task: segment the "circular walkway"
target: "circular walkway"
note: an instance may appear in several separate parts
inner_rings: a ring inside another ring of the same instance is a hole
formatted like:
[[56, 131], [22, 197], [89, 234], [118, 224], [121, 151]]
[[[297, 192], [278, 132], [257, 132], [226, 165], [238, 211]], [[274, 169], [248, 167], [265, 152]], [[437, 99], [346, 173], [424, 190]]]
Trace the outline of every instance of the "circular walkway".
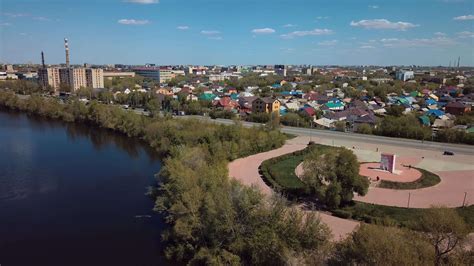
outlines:
[[[443, 156], [435, 151], [402, 148], [386, 145], [379, 145], [375, 146], [369, 143], [350, 142], [346, 143], [340, 142], [335, 145], [351, 148], [355, 146], [354, 152], [358, 157], [359, 161], [375, 161], [380, 159], [380, 152], [390, 152], [409, 159], [413, 166], [425, 169], [435, 173], [440, 176], [441, 181], [437, 186], [413, 190], [393, 190], [374, 187], [370, 187], [366, 197], [355, 196], [353, 200], [382, 205], [404, 207], [408, 207], [408, 198], [410, 198], [409, 208], [428, 208], [434, 205], [443, 205], [449, 207], [458, 207], [463, 205], [470, 205], [474, 203], [474, 163], [474, 156], [463, 155], [449, 156]], [[260, 189], [265, 195], [272, 195], [272, 189], [263, 182], [258, 171], [260, 164], [268, 159], [299, 150], [304, 149], [309, 141], [309, 137], [300, 136], [290, 140], [282, 147], [274, 150], [238, 159], [229, 164], [229, 175], [247, 185], [253, 185]], [[320, 213], [321, 220], [329, 226], [333, 233], [336, 240], [341, 239], [353, 230], [359, 223], [355, 221], [338, 218], [324, 213]], [[330, 145], [332, 141], [327, 139], [317, 139], [313, 137], [313, 141], [322, 144]], [[420, 157], [415, 161], [415, 157], [409, 157], [415, 154]]]

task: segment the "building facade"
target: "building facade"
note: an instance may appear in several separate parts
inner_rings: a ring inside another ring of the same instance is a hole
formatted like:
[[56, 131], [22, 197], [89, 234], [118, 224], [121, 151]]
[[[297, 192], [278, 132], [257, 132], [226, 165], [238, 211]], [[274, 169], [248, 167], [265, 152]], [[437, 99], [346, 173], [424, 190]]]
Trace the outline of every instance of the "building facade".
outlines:
[[116, 78], [114, 77], [121, 78], [129, 77], [131, 78], [135, 77], [135, 72], [103, 72], [103, 74], [104, 78], [111, 79]]
[[63, 85], [68, 87], [72, 89], [71, 91], [73, 92], [77, 90], [82, 87], [87, 87], [86, 70], [85, 68], [62, 68], [59, 70], [60, 76], [60, 83]]
[[414, 71], [400, 70], [396, 72], [396, 79], [399, 80], [405, 81], [409, 80], [414, 79]]
[[89, 69], [85, 69], [86, 73], [86, 79], [87, 87], [94, 88], [104, 88], [104, 77], [103, 70], [101, 69], [91, 68], [87, 68]]
[[139, 68], [134, 68], [133, 71], [138, 75], [143, 76], [143, 77], [152, 79], [156, 81], [160, 81], [160, 69], [157, 67], [141, 67]]
[[52, 87], [55, 91], [59, 89], [60, 87], [60, 77], [59, 68], [56, 68], [53, 67], [49, 68], [40, 68], [38, 71], [38, 78], [40, 86], [44, 88], [48, 86]]
[[252, 112], [255, 113], [275, 113], [279, 114], [280, 104], [280, 102], [276, 99], [274, 99], [270, 97], [265, 97], [263, 98], [259, 98], [255, 99], [252, 103]]
[[165, 83], [169, 81], [175, 77], [175, 76], [172, 70], [171, 69], [167, 69], [163, 68], [159, 70], [160, 75], [159, 77], [160, 83]]

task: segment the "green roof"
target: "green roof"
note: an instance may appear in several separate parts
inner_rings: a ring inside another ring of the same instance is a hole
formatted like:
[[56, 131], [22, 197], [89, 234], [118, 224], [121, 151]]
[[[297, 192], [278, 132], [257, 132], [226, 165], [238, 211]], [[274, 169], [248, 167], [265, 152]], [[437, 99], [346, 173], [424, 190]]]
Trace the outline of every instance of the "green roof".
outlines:
[[210, 101], [215, 99], [216, 97], [217, 96], [211, 93], [204, 93], [200, 95], [199, 98], [201, 100], [208, 100]]
[[413, 97], [417, 97], [421, 94], [417, 91], [414, 91], [410, 93], [410, 96]]
[[474, 133], [474, 126], [472, 127], [471, 127], [467, 129], [467, 133]]
[[408, 106], [409, 102], [406, 98], [402, 98], [400, 97], [399, 96], [398, 101], [403, 104], [407, 104]]
[[430, 124], [430, 120], [428, 116], [424, 115], [422, 116], [419, 117], [419, 118], [422, 124], [425, 125], [429, 126]]
[[333, 102], [329, 102], [325, 104], [328, 108], [339, 108], [344, 107], [344, 104], [340, 102], [335, 103]]

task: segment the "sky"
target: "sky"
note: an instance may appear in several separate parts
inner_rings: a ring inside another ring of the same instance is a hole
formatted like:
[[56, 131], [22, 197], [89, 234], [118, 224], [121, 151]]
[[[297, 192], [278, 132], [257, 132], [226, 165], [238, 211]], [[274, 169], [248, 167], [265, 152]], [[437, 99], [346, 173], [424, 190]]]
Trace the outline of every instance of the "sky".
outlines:
[[461, 57], [461, 66], [474, 66], [474, 0], [403, 0], [393, 1], [383, 0], [188, 0], [0, 0], [0, 63], [40, 63], [40, 52], [44, 51], [47, 64], [56, 64], [65, 62], [63, 38], [69, 38], [71, 64], [129, 64], [186, 65], [310, 64], [315, 65], [447, 65]]

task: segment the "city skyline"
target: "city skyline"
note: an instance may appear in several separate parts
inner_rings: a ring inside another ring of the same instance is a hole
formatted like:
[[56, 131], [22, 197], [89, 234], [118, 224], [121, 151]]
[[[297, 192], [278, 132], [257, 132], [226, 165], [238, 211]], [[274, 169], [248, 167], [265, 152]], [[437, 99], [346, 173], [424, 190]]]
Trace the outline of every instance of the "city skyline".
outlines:
[[249, 1], [195, 1], [191, 2], [164, 0], [109, 0], [98, 3], [91, 1], [71, 2], [22, 0], [18, 1], [2, 0], [0, 4], [0, 34], [2, 41], [0, 56], [1, 63], [41, 63], [40, 51], [45, 51], [46, 64], [65, 63], [65, 58], [62, 38], [70, 38], [71, 64], [89, 63], [94, 64], [137, 64], [154, 63], [160, 65], [224, 65], [277, 64], [354, 65], [441, 65], [455, 64], [456, 59], [461, 56], [461, 66], [473, 66], [474, 16], [473, 1], [452, 0], [401, 1], [390, 3], [379, 1], [335, 1], [335, 3], [295, 1], [260, 1], [256, 3]]

